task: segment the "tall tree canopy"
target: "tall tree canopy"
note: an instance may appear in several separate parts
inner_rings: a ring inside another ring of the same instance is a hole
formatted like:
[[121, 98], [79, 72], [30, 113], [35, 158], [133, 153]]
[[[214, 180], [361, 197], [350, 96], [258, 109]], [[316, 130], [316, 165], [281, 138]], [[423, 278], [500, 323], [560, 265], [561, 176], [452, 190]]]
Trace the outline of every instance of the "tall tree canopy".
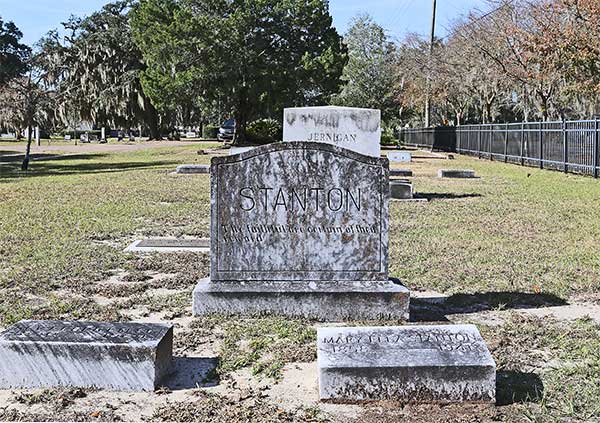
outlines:
[[344, 106], [382, 109], [384, 121], [389, 122], [395, 118], [399, 118], [398, 96], [400, 87], [395, 74], [395, 68], [398, 60], [398, 56], [395, 44], [389, 40], [383, 28], [375, 23], [368, 15], [360, 15], [354, 19], [350, 28], [344, 39], [348, 47], [349, 61], [343, 72], [342, 79], [345, 85], [340, 94], [335, 97], [334, 102]]
[[84, 19], [73, 18], [63, 25], [70, 34], [66, 39], [66, 43], [61, 43], [60, 38], [56, 32], [50, 33], [42, 43], [50, 72], [54, 77], [63, 98], [59, 111], [63, 121], [70, 121], [74, 111], [79, 114], [80, 119], [113, 126], [131, 127], [141, 125], [147, 127], [151, 138], [160, 138], [159, 119], [156, 109], [142, 88], [139, 75], [145, 68], [141, 53], [132, 36], [130, 22], [131, 7], [135, 1], [125, 0], [105, 5], [103, 9]]
[[31, 51], [29, 47], [20, 43], [22, 37], [22, 33], [13, 22], [4, 22], [0, 16], [0, 86], [6, 83], [11, 79], [23, 74], [26, 70], [26, 61]]
[[347, 60], [346, 50], [339, 35], [333, 27], [327, 0], [141, 0], [134, 13], [132, 24], [135, 38], [143, 54], [147, 67], [142, 73], [142, 85], [159, 109], [170, 109], [183, 98], [199, 97], [201, 102], [222, 101], [231, 109], [236, 120], [236, 142], [245, 142], [246, 123], [257, 117], [280, 115], [284, 106], [307, 105], [327, 102], [332, 94], [338, 92], [342, 70]]

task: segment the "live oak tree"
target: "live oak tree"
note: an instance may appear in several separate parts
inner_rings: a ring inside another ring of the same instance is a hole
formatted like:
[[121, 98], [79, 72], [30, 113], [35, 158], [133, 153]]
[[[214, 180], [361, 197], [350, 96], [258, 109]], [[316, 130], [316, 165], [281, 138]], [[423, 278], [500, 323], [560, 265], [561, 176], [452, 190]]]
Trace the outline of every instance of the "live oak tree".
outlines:
[[130, 21], [131, 6], [136, 3], [131, 0], [124, 0], [105, 5], [101, 11], [96, 12], [84, 19], [72, 17], [69, 21], [63, 24], [68, 34], [64, 43], [56, 32], [51, 32], [42, 42], [49, 73], [54, 76], [54, 82], [60, 91], [61, 99], [59, 112], [65, 122], [76, 111], [82, 120], [129, 128], [138, 125], [144, 125], [149, 130], [151, 139], [160, 139], [160, 119], [156, 109], [142, 88], [140, 76], [145, 67], [141, 53], [132, 36]]
[[247, 122], [259, 117], [280, 117], [285, 106], [313, 105], [328, 102], [331, 96], [339, 91], [340, 76], [347, 59], [346, 50], [339, 35], [333, 27], [326, 0], [142, 0], [135, 9], [132, 22], [135, 39], [140, 47], [147, 67], [142, 73], [142, 85], [159, 109], [168, 110], [190, 97], [198, 103], [208, 104], [220, 101], [230, 109], [236, 121], [235, 143], [245, 142]]

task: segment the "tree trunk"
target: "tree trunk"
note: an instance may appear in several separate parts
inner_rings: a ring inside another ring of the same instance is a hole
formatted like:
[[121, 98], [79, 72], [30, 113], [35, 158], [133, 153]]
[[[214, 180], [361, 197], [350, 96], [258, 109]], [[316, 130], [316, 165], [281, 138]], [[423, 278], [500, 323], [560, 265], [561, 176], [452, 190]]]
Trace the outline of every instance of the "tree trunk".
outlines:
[[[150, 133], [149, 140], [160, 140], [161, 137], [158, 112], [157, 110], [148, 98], [145, 98], [145, 112], [146, 122], [145, 122], [148, 126]], [[141, 138], [141, 131], [140, 136]]]
[[30, 154], [32, 139], [32, 125], [30, 122], [28, 125], [28, 137], [27, 146], [24, 158], [21, 166], [21, 170], [23, 171], [27, 171], [28, 169], [30, 158]]

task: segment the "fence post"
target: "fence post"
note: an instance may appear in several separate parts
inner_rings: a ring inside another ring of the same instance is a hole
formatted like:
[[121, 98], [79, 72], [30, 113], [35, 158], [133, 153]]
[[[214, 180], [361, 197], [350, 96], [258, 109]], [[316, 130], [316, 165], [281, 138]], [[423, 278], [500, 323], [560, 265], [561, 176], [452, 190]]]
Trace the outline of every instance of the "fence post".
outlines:
[[489, 133], [488, 140], [488, 149], [490, 160], [491, 161], [493, 161], [493, 153], [492, 149], [493, 135], [493, 124], [489, 124], [488, 127], [488, 135]]
[[478, 125], [478, 132], [477, 130], [478, 138], [478, 157], [480, 160], [482, 156], [481, 143], [481, 125]]
[[525, 124], [521, 122], [520, 146], [520, 158], [521, 166], [524, 166], [524, 148], [525, 136], [524, 138], [525, 132], [524, 128]]
[[508, 123], [505, 124], [504, 144], [504, 162], [507, 163], [508, 161], [507, 153], [508, 151]]
[[539, 125], [539, 168], [543, 170], [543, 138], [542, 123], [540, 120]]
[[597, 118], [595, 118], [595, 123], [594, 128], [595, 126], [594, 137], [594, 145], [593, 150], [594, 154], [593, 161], [593, 174], [594, 178], [598, 178], [598, 165], [599, 165], [598, 161], [599, 147], [599, 122]]
[[564, 118], [562, 123], [563, 145], [563, 159], [564, 173], [568, 173], [568, 164], [567, 166], [568, 158], [568, 139], [566, 127], [566, 121]]

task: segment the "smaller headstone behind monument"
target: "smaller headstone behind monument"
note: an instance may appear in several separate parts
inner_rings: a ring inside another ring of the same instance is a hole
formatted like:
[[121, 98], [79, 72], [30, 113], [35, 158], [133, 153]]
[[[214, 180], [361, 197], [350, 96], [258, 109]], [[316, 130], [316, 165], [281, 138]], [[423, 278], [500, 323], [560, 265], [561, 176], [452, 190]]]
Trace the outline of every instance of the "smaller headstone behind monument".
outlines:
[[394, 400], [405, 402], [495, 402], [496, 372], [495, 363], [475, 325], [440, 325], [435, 326], [369, 327], [337, 327], [319, 328], [317, 334], [317, 348], [320, 398], [324, 400], [341, 401]]
[[105, 323], [74, 321], [32, 321], [24, 320], [10, 327], [0, 335], [0, 389], [55, 387], [67, 387], [100, 388], [127, 391], [152, 391], [171, 370], [173, 334], [172, 326], [163, 324], [119, 323]]
[[229, 155], [235, 155], [247, 152], [252, 150], [256, 147], [231, 147], [229, 150]]
[[373, 157], [381, 157], [381, 114], [379, 110], [331, 106], [286, 108], [284, 114], [283, 141], [301, 141], [327, 143]]

